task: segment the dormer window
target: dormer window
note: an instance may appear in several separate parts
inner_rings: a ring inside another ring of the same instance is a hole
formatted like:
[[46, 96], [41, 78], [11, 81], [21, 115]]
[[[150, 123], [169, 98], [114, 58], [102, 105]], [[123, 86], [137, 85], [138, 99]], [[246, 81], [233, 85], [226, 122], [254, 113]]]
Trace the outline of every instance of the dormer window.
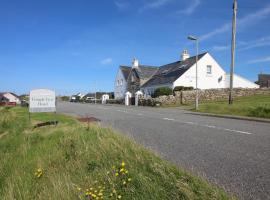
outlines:
[[212, 66], [211, 65], [207, 65], [207, 74], [212, 74]]

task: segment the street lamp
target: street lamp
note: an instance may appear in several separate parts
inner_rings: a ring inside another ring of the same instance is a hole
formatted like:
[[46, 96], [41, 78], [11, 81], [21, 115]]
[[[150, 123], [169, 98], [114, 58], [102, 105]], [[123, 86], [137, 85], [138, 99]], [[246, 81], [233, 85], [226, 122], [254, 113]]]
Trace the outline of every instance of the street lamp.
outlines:
[[198, 110], [198, 104], [199, 106], [198, 97], [198, 59], [199, 43], [198, 38], [197, 38], [193, 36], [190, 35], [186, 38], [193, 41], [196, 41], [196, 93], [195, 106], [195, 110]]

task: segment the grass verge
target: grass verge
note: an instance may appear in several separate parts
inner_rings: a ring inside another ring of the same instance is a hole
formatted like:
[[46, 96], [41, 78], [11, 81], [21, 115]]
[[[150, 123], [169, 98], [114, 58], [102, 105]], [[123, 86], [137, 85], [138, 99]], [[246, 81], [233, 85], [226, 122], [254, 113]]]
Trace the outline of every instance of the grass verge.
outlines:
[[270, 118], [270, 95], [256, 95], [252, 96], [235, 98], [233, 104], [234, 105], [229, 105], [227, 100], [215, 102], [211, 102], [201, 103], [199, 106], [199, 112], [201, 112], [219, 114], [235, 115], [242, 116], [254, 117], [263, 118]]
[[[192, 199], [232, 199], [225, 192], [201, 179], [179, 169], [121, 135], [115, 133], [110, 129], [102, 128], [97, 125], [91, 125], [89, 130], [84, 124], [80, 123], [74, 118], [62, 115], [44, 114], [33, 114], [31, 125], [28, 120], [27, 110], [22, 108], [0, 108], [0, 199], [6, 200], [55, 199], [134, 199], [142, 200]], [[60, 123], [56, 126], [51, 126], [33, 129], [33, 124], [56, 118]]]

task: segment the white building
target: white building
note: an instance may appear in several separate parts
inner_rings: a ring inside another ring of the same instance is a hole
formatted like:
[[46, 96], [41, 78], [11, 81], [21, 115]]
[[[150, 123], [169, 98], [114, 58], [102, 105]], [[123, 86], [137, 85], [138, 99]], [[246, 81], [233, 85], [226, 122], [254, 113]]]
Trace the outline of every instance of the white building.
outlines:
[[127, 80], [131, 70], [131, 67], [125, 66], [120, 66], [118, 71], [117, 74], [115, 81], [114, 92], [115, 99], [123, 99], [125, 98], [125, 94], [127, 91]]
[[[186, 51], [184, 51], [181, 57], [181, 60], [179, 61], [162, 66], [159, 69], [152, 78], [148, 80], [145, 84], [141, 86], [141, 90], [144, 94], [149, 95], [153, 94], [156, 89], [160, 87], [169, 87], [173, 89], [178, 86], [191, 87], [196, 88], [196, 56], [190, 57]], [[206, 52], [198, 56], [198, 89], [208, 89], [227, 88], [229, 87], [230, 77], [222, 68], [210, 54]], [[260, 86], [235, 74], [233, 84], [235, 88], [258, 88]]]
[[4, 93], [0, 93], [0, 102], [6, 102], [20, 104], [21, 102], [20, 98], [15, 94], [10, 92], [6, 92]]

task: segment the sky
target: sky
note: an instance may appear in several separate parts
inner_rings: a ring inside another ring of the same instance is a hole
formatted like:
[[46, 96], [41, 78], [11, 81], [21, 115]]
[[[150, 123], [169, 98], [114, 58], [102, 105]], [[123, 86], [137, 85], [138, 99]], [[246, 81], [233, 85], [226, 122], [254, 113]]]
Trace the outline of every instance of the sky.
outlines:
[[[106, 91], [113, 91], [115, 78], [119, 65], [131, 65], [132, 59], [137, 58], [141, 64], [159, 66], [180, 60], [181, 52], [186, 48], [191, 55], [195, 55], [195, 43], [186, 39], [188, 35], [193, 35], [199, 38], [200, 52], [209, 52], [224, 69], [229, 72], [231, 59], [230, 52], [231, 40], [232, 0], [82, 0], [0, 0], [0, 91], [11, 91], [18, 94], [29, 93], [30, 89], [45, 88], [52, 89], [61, 95], [69, 95], [77, 92]], [[259, 73], [270, 73], [270, 0], [238, 0], [236, 55], [235, 73], [255, 82]]]

